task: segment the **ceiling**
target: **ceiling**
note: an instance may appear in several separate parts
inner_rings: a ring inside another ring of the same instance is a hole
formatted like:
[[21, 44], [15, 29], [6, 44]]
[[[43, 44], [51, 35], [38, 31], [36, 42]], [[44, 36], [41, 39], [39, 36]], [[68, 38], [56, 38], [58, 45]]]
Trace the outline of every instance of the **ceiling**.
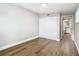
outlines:
[[46, 14], [51, 13], [55, 13], [68, 14], [73, 14], [76, 10], [79, 5], [78, 3], [47, 3], [47, 6], [46, 7], [42, 7], [42, 3], [16, 3], [16, 5], [20, 6], [34, 12], [40, 14]]

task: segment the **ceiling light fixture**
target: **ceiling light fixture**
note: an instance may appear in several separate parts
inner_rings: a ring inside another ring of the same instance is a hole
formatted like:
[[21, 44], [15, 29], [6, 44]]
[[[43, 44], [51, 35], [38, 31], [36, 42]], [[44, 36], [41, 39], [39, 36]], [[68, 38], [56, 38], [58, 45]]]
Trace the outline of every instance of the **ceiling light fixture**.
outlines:
[[45, 7], [48, 5], [45, 3], [43, 3], [42, 6]]

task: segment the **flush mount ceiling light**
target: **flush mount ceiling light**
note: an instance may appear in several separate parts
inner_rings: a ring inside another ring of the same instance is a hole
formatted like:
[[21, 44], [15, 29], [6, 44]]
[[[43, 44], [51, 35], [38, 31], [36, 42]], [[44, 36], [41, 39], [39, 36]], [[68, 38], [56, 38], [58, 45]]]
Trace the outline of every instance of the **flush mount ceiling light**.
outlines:
[[43, 2], [42, 7], [46, 7], [47, 5], [48, 4], [44, 3]]

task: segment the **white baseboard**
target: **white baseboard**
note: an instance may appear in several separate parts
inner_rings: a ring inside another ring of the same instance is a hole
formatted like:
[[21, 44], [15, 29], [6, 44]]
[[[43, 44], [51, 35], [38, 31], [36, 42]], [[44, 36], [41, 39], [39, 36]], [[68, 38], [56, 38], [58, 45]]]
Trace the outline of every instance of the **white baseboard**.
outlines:
[[48, 39], [53, 40], [60, 41], [60, 39], [51, 39], [46, 37], [40, 36], [39, 37]]
[[29, 38], [25, 40], [15, 43], [10, 45], [5, 45], [7, 46], [0, 47], [0, 51], [1, 51], [8, 48], [15, 46], [19, 44], [21, 44], [28, 41], [38, 38], [40, 36], [34, 36], [36, 37]]
[[79, 54], [79, 49], [77, 44], [72, 34], [71, 37], [75, 44], [78, 52]]
[[78, 53], [79, 53], [79, 49], [78, 46], [74, 40], [74, 42], [77, 48]]

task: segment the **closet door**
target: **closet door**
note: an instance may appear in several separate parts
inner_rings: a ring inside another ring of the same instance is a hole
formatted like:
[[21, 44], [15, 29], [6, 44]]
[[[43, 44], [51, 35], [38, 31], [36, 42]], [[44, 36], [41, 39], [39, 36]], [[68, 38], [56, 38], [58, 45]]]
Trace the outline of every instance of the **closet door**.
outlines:
[[54, 40], [59, 39], [59, 22], [57, 17], [46, 17], [44, 18], [40, 18], [39, 23], [39, 36], [42, 37], [52, 39]]

